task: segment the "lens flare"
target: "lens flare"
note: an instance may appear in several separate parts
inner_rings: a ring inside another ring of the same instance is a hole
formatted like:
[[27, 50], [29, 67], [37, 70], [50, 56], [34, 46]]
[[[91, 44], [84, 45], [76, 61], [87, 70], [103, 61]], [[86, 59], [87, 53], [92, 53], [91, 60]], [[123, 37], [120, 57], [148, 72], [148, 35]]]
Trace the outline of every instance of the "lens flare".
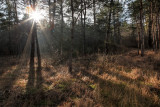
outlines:
[[30, 17], [36, 21], [40, 21], [43, 17], [40, 11], [33, 11], [30, 15]]

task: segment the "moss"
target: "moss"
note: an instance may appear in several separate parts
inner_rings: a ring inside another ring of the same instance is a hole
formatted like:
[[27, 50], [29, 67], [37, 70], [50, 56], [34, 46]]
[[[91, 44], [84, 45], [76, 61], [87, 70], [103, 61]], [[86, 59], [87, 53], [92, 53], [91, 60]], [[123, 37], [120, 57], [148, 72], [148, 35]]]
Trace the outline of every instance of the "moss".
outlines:
[[66, 90], [71, 86], [72, 80], [68, 80], [70, 81], [63, 81], [59, 82], [57, 86], [59, 87], [56, 87], [62, 91], [65, 91]]
[[77, 79], [72, 79], [73, 82], [77, 81], [75, 80]]
[[67, 85], [62, 84], [58, 84], [58, 87], [62, 90], [64, 90], [66, 86]]
[[96, 85], [95, 84], [92, 84], [88, 86], [94, 90], [96, 87]]

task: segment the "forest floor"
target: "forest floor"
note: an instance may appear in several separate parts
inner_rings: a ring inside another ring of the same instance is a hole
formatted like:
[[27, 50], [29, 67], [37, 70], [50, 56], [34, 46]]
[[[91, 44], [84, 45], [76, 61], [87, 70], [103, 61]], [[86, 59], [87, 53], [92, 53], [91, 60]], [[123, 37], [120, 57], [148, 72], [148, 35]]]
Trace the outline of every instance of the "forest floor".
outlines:
[[155, 53], [149, 50], [145, 52], [145, 57], [138, 56], [136, 50], [132, 50], [121, 54], [102, 56], [104, 55], [91, 55], [84, 58], [80, 57], [73, 60], [73, 71], [69, 73], [68, 69], [67, 64], [57, 64], [50, 58], [41, 58], [41, 66], [36, 59], [34, 63], [34, 66], [29, 64], [26, 66], [21, 64], [16, 58], [10, 57], [1, 57], [0, 60], [0, 106], [11, 107], [17, 106], [20, 107], [31, 107], [35, 106], [46, 107], [54, 106], [65, 107], [119, 107], [155, 107], [160, 106], [160, 82], [159, 78], [160, 68], [160, 52]]

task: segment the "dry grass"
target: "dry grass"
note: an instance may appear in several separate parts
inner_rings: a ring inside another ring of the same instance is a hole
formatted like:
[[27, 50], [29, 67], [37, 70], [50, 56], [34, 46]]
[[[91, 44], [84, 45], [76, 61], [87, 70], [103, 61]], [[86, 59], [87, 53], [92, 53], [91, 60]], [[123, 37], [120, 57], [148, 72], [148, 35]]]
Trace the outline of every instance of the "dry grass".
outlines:
[[38, 67], [37, 61], [32, 69], [29, 64], [21, 66], [15, 58], [10, 58], [10, 60], [6, 62], [6, 58], [1, 58], [0, 63], [1, 64], [0, 71], [0, 106], [22, 106], [26, 107], [33, 106], [38, 106], [47, 107], [51, 106], [68, 107], [101, 107], [106, 106], [113, 107], [117, 106], [128, 107], [142, 107], [144, 106], [149, 107], [154, 106], [152, 107], [160, 106], [160, 86], [159, 73], [160, 69], [159, 65], [160, 61], [160, 54], [156, 52], [156, 54], [151, 51], [147, 51], [145, 56], [141, 57], [137, 55], [135, 50], [129, 52], [117, 55], [109, 55], [105, 56], [101, 55], [92, 55], [85, 58], [79, 58], [75, 59], [73, 64], [74, 68], [72, 72], [68, 72], [68, 68], [66, 64], [56, 65], [56, 67], [53, 63], [53, 59], [42, 58], [41, 68]]

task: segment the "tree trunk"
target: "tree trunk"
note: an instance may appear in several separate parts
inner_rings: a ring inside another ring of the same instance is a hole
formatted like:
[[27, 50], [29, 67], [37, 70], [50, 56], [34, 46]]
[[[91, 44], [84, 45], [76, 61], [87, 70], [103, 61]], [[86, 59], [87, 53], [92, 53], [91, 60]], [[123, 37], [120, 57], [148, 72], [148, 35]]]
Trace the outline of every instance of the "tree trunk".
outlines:
[[8, 28], [9, 32], [8, 31], [9, 36], [8, 34], [9, 38], [7, 39], [9, 39], [8, 43], [9, 53], [11, 56], [13, 54], [11, 44], [12, 46], [11, 41], [11, 7], [10, 2], [11, 1], [7, 0], [5, 1], [8, 7], [7, 6], [8, 11], [7, 15], [8, 13], [8, 20], [9, 24]]
[[60, 53], [62, 56], [63, 52], [63, 26], [64, 22], [63, 17], [63, 0], [61, 0], [61, 38], [60, 49]]
[[156, 14], [156, 50], [160, 49], [159, 48], [159, 33], [158, 35], [159, 31], [159, 8], [156, 2], [156, 8], [155, 6]]
[[[82, 12], [83, 8], [83, 1], [81, 0], [81, 35], [83, 38], [83, 10]], [[83, 45], [82, 46], [82, 53], [83, 51]], [[82, 44], [83, 44], [83, 40], [82, 39]]]
[[142, 16], [143, 12], [143, 4], [142, 0], [140, 0], [140, 24], [141, 28], [140, 26], [141, 32], [141, 56], [144, 56], [144, 38], [143, 25], [143, 14]]
[[153, 42], [152, 41], [153, 47], [153, 51], [155, 51], [155, 42], [156, 44], [155, 39], [155, 30], [154, 23], [155, 23], [153, 18], [152, 32]]
[[49, 11], [49, 22], [51, 28], [51, 4], [50, 0], [48, 1]]
[[156, 50], [158, 50], [159, 41], [158, 38], [158, 18], [159, 16], [157, 12], [156, 19]]
[[[114, 44], [117, 44], [117, 38], [116, 27], [117, 29], [116, 22], [116, 18], [115, 13], [116, 15], [115, 10], [114, 8], [113, 10], [113, 22], [114, 30], [113, 34], [114, 38], [113, 36], [114, 40], [113, 38], [114, 42]], [[114, 5], [113, 4], [113, 6], [114, 6]]]
[[105, 54], [108, 54], [109, 49], [108, 45], [109, 47], [109, 42], [108, 44], [110, 37], [110, 32], [111, 28], [110, 30], [111, 18], [111, 14], [112, 10], [113, 0], [111, 0], [109, 10], [109, 15], [108, 22], [108, 26], [106, 35], [105, 44]]
[[[36, 34], [35, 36], [36, 32], [36, 27], [34, 19], [31, 20], [31, 21], [33, 25], [33, 31], [31, 39], [31, 47], [30, 60], [30, 66], [33, 66], [34, 62], [35, 52], [35, 38]], [[33, 11], [35, 11], [35, 0], [33, 0]], [[32, 7], [32, 1], [30, 0], [30, 4]]]
[[53, 29], [54, 31], [55, 23], [55, 18], [56, 6], [56, 0], [54, 0], [53, 13], [53, 20], [52, 18]]
[[18, 20], [17, 11], [17, 5], [16, 1], [18, 0], [14, 0], [14, 15], [15, 23], [18, 24]]
[[94, 22], [94, 26], [95, 28], [96, 20], [96, 9], [95, 4], [95, 0], [93, 0], [93, 16]]
[[71, 0], [71, 7], [72, 17], [72, 21], [71, 32], [71, 36], [70, 49], [70, 53], [69, 66], [69, 72], [72, 72], [72, 60], [73, 48], [73, 44], [74, 30], [74, 11], [73, 0]]
[[[119, 19], [119, 15], [120, 16], [118, 12], [117, 14], [117, 19], [118, 23], [117, 21], [118, 28], [118, 32], [117, 36], [119, 36], [117, 38], [118, 44], [121, 44], [121, 32], [120, 31], [121, 23]], [[119, 3], [119, 0], [118, 1]]]
[[84, 23], [83, 28], [83, 54], [86, 55], [86, 0], [84, 0], [84, 8], [85, 6], [84, 13], [84, 19], [83, 22], [84, 20], [83, 25]]
[[[38, 42], [37, 33], [37, 26], [35, 21], [34, 20], [33, 18], [32, 20], [33, 26], [33, 30], [31, 42], [31, 47], [30, 60], [30, 64], [34, 64], [35, 51], [37, 48], [38, 65], [40, 68], [41, 64], [41, 59], [39, 46]], [[35, 11], [36, 5], [35, 7], [36, 0], [33, 0], [33, 11]]]
[[160, 21], [159, 23], [160, 16], [158, 16], [158, 50], [159, 48], [160, 36]]
[[150, 1], [150, 9], [149, 7], [150, 11], [149, 17], [149, 21], [148, 30], [149, 28], [148, 33], [148, 45], [150, 49], [152, 46], [152, 25], [153, 21], [152, 12], [152, 1]]

